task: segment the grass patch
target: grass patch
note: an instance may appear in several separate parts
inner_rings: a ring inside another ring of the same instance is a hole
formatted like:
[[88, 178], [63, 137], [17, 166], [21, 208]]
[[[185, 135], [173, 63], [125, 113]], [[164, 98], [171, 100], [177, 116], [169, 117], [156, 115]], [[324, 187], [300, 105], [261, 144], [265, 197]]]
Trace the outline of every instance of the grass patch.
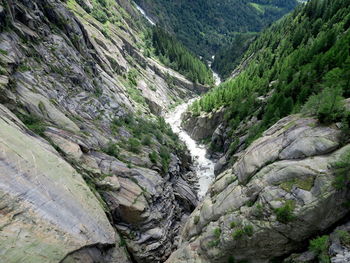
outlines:
[[280, 186], [282, 189], [288, 192], [292, 192], [291, 191], [294, 185], [295, 186], [301, 189], [308, 191], [310, 191], [313, 186], [314, 182], [314, 177], [312, 176], [307, 176], [307, 177], [302, 179], [298, 178], [293, 178], [292, 180], [281, 183]]
[[329, 242], [329, 236], [325, 235], [314, 239], [310, 241], [309, 248], [312, 251], [316, 254], [318, 258], [320, 263], [329, 263], [330, 261], [329, 254], [328, 256]]

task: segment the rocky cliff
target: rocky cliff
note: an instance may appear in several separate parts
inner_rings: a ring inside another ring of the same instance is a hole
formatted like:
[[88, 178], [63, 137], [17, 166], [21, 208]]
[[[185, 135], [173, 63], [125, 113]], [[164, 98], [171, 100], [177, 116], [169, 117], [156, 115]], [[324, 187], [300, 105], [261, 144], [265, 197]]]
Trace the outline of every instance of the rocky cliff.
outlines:
[[[186, 217], [196, 205], [196, 180], [191, 172], [190, 159], [184, 147], [158, 116], [172, 104], [206, 90], [205, 86], [195, 85], [177, 73], [163, 66], [153, 58], [144, 56], [142, 34], [145, 24], [129, 0], [112, 1], [6, 0], [0, 2], [0, 110], [0, 141], [1, 197], [0, 242], [1, 258], [9, 262], [163, 262], [175, 247], [177, 242], [176, 236]], [[102, 9], [95, 8], [96, 3], [102, 5]]]
[[[347, 218], [349, 191], [340, 177], [342, 173], [340, 169], [349, 169], [350, 145], [344, 144], [340, 129], [335, 125], [328, 127], [320, 124], [314, 119], [293, 115], [282, 119], [264, 133], [262, 137], [254, 142], [245, 150], [239, 153], [233, 166], [217, 176], [205, 198], [193, 213], [183, 229], [181, 246], [166, 262], [269, 262], [273, 259], [282, 259], [291, 252], [306, 249], [309, 239], [326, 232]], [[331, 257], [341, 259], [347, 256], [347, 244], [338, 244], [330, 251]], [[314, 262], [316, 255], [312, 254], [309, 260], [301, 261], [291, 259], [285, 262]]]

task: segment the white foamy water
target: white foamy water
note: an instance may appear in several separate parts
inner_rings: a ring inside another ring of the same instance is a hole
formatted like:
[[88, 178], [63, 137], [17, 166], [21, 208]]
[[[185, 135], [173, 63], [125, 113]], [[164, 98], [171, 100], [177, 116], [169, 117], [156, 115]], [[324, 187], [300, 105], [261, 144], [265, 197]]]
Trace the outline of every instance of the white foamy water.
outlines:
[[136, 8], [137, 8], [144, 17], [148, 20], [151, 25], [155, 26], [157, 24], [148, 16], [147, 16], [146, 12], [138, 5], [135, 3]]
[[212, 68], [212, 64], [215, 58], [215, 56], [212, 56], [212, 61], [207, 61], [207, 63], [213, 74], [214, 79], [215, 83], [216, 86], [220, 85], [222, 81], [220, 77]]
[[187, 146], [189, 150], [194, 162], [195, 170], [199, 180], [199, 198], [202, 198], [206, 193], [210, 185], [214, 179], [214, 167], [215, 163], [206, 157], [206, 149], [204, 145], [199, 144], [188, 135], [188, 133], [181, 128], [181, 116], [187, 109], [187, 107], [196, 99], [193, 99], [185, 103], [178, 106], [172, 111], [165, 116], [166, 121], [172, 128], [172, 129]]

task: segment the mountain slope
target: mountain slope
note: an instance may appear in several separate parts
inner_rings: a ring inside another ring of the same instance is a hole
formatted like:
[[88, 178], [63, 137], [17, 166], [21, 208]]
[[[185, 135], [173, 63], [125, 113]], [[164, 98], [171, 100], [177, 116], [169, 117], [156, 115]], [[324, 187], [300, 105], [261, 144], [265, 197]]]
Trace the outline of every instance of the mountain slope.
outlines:
[[155, 59], [143, 55], [145, 45], [141, 37], [147, 29], [141, 17], [130, 1], [48, 0], [8, 0], [0, 1], [0, 124], [1, 136], [0, 143], [1, 197], [0, 242], [1, 258], [8, 262], [123, 262], [150, 262], [165, 261], [176, 244], [176, 237], [186, 215], [190, 213], [196, 204], [196, 180], [190, 168], [190, 159], [185, 147], [160, 116], [163, 111], [172, 105], [207, 90], [206, 86], [193, 83], [178, 73], [168, 68]]
[[143, 8], [159, 25], [164, 27], [171, 32], [194, 53], [203, 57], [208, 61], [220, 47], [230, 43], [230, 39], [237, 33], [257, 32], [273, 21], [277, 19], [294, 8], [298, 2], [294, 0], [275, 1], [257, 0], [252, 1], [244, 0], [240, 0], [210, 1], [206, 0], [194, 1], [188, 1], [140, 0], [134, 1]]
[[[349, 86], [350, 0], [322, 1], [315, 0], [300, 8], [265, 31], [251, 46], [244, 59], [247, 64], [239, 75], [211, 91], [192, 106], [192, 112], [184, 116], [184, 126], [191, 134], [199, 139], [209, 135], [212, 151], [223, 150], [223, 156], [216, 165], [216, 178], [205, 198], [192, 214], [182, 233], [182, 243], [177, 251], [173, 253], [167, 262], [321, 262], [346, 262], [349, 254], [345, 237], [349, 237], [347, 225], [349, 221], [349, 199], [350, 141]], [[199, 128], [202, 123], [207, 125], [205, 134]], [[340, 229], [347, 229], [340, 232], [334, 230], [345, 223]], [[301, 256], [290, 254], [305, 251]]]
[[[349, 36], [349, 29], [348, 1], [338, 1], [331, 3], [324, 1], [312, 1], [305, 8], [301, 8], [286, 18], [276, 23], [262, 34], [250, 47], [242, 61], [249, 61], [248, 65], [239, 76], [227, 81], [207, 94], [192, 107], [195, 116], [202, 111], [211, 112], [224, 106], [227, 124], [230, 129], [233, 138], [240, 134], [238, 128], [242, 127], [254, 117], [255, 121], [250, 123], [247, 144], [260, 136], [262, 132], [278, 120], [288, 114], [300, 112], [306, 102], [315, 94], [321, 94], [326, 96], [329, 87], [333, 97], [339, 94], [349, 97]], [[341, 115], [335, 115], [329, 118], [323, 117], [323, 122], [340, 121]]]

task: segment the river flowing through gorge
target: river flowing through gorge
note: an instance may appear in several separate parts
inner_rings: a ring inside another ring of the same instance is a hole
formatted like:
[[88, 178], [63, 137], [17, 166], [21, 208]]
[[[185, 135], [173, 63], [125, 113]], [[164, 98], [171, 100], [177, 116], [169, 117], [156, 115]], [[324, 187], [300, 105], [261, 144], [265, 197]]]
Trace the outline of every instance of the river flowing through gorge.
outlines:
[[[197, 142], [193, 139], [190, 136], [181, 126], [182, 118], [182, 114], [187, 110], [188, 106], [192, 104], [198, 98], [194, 98], [185, 103], [178, 106], [170, 112], [166, 114], [165, 118], [166, 122], [170, 125], [172, 129], [186, 145], [190, 152], [194, 165], [196, 174], [198, 178], [199, 186], [199, 190], [198, 195], [200, 199], [205, 195], [210, 185], [215, 178], [214, 173], [214, 169], [215, 163], [207, 157], [207, 149], [205, 145]], [[215, 83], [216, 86], [220, 85], [221, 79], [217, 73], [212, 70]], [[210, 69], [212, 62], [211, 63], [209, 60], [208, 65]], [[213, 55], [213, 59], [215, 58]]]
[[207, 150], [205, 145], [199, 143], [192, 139], [188, 133], [181, 127], [181, 118], [182, 114], [186, 111], [189, 105], [194, 102], [195, 99], [192, 99], [187, 102], [178, 106], [173, 110], [166, 115], [165, 118], [166, 122], [170, 125], [172, 129], [186, 145], [189, 150], [192, 157], [196, 173], [199, 181], [199, 193], [198, 191], [199, 198], [202, 198], [206, 193], [211, 183], [214, 179], [214, 168], [215, 164], [213, 161], [206, 157]]

